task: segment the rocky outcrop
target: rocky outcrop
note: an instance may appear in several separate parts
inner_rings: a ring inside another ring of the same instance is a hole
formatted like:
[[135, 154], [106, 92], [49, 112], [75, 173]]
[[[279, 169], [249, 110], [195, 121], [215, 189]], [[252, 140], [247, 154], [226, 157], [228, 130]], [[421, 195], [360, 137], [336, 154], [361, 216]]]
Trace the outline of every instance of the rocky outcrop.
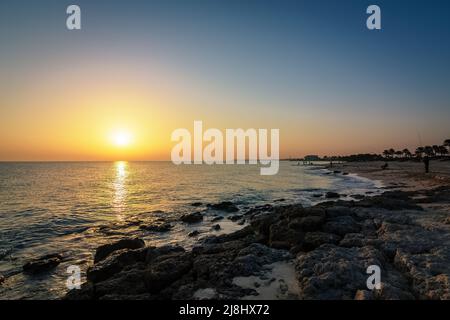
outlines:
[[236, 205], [229, 201], [225, 201], [215, 204], [208, 204], [207, 206], [212, 209], [221, 211], [230, 212], [235, 212], [239, 211], [239, 209]]
[[28, 274], [37, 274], [49, 271], [55, 268], [62, 262], [63, 258], [64, 257], [60, 254], [50, 254], [41, 257], [32, 261], [28, 262], [24, 265], [23, 266], [23, 271]]
[[118, 250], [125, 249], [137, 249], [141, 248], [145, 246], [145, 242], [141, 239], [135, 238], [129, 238], [127, 239], [123, 239], [113, 243], [103, 245], [97, 248], [94, 258], [94, 263], [100, 262], [100, 261], [104, 259], [113, 252]]
[[[379, 196], [365, 197], [360, 202], [336, 200], [305, 208], [300, 205], [262, 206], [250, 209], [238, 218], [247, 220], [250, 224], [237, 232], [203, 238], [189, 251], [177, 246], [145, 247], [141, 239], [126, 239], [98, 248], [92, 267], [87, 272], [87, 281], [80, 290], [74, 290], [67, 294], [67, 299], [193, 299], [206, 296], [217, 299], [233, 299], [256, 294], [255, 289], [238, 287], [233, 280], [235, 277], [262, 276], [270, 264], [280, 261], [295, 261], [295, 269], [299, 290], [299, 297], [303, 299], [450, 299], [449, 287], [450, 265], [450, 232], [437, 228], [427, 228], [418, 223], [415, 217], [425, 214], [407, 192], [391, 191]], [[381, 268], [381, 283], [378, 289], [370, 290], [367, 285], [367, 268], [374, 265]], [[197, 222], [203, 219], [202, 213], [184, 215], [183, 221], [187, 223]], [[193, 231], [189, 235], [194, 237], [200, 233]]]
[[202, 221], [203, 219], [203, 214], [200, 212], [195, 212], [193, 213], [185, 214], [181, 216], [180, 220], [183, 222], [191, 224], [192, 223], [197, 223]]
[[141, 229], [153, 232], [166, 232], [170, 231], [173, 227], [173, 225], [169, 223], [156, 223], [158, 224], [146, 225], [141, 225], [140, 228]]
[[330, 199], [334, 198], [338, 198], [341, 196], [338, 193], [334, 192], [327, 192], [325, 195], [326, 198]]

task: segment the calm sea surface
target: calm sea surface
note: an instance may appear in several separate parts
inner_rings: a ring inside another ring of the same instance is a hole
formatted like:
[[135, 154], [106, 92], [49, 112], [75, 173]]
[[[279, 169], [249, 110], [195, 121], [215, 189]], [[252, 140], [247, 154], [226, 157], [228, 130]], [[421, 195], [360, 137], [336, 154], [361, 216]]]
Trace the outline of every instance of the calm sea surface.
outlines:
[[[228, 200], [234, 202], [242, 211], [256, 205], [276, 202], [280, 199], [285, 199], [282, 204], [299, 202], [307, 206], [316, 203], [319, 199], [313, 196], [328, 191], [335, 191], [349, 195], [377, 190], [377, 183], [351, 175], [346, 176], [329, 174], [324, 170], [313, 167], [298, 166], [291, 162], [280, 162], [280, 172], [274, 176], [261, 176], [258, 165], [192, 165], [176, 166], [169, 162], [80, 162], [76, 163], [0, 163], [0, 273], [7, 279], [0, 287], [0, 299], [41, 299], [58, 298], [66, 292], [66, 270], [69, 265], [78, 265], [84, 273], [92, 259], [93, 252], [100, 244], [130, 236], [142, 237], [148, 244], [157, 246], [175, 242], [189, 249], [198, 239], [186, 236], [193, 230], [200, 230], [200, 238], [208, 235], [229, 232], [242, 227], [226, 218], [219, 222], [221, 231], [211, 231], [212, 217], [216, 215], [234, 215], [207, 209], [206, 204]], [[29, 260], [50, 253], [61, 253], [68, 258], [53, 272], [36, 276], [26, 276], [21, 271], [22, 265]], [[203, 210], [206, 217], [204, 223], [188, 226], [177, 221], [181, 214]], [[150, 232], [139, 228], [139, 224], [148, 225], [160, 221], [169, 221], [175, 226], [171, 231], [164, 233]], [[192, 207], [193, 202], [204, 203], [199, 207]]]

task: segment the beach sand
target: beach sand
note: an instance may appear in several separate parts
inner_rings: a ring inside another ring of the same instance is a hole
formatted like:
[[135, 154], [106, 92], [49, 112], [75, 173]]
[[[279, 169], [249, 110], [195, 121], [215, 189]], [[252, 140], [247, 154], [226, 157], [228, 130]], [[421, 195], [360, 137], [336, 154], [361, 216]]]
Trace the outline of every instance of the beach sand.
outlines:
[[386, 162], [351, 162], [336, 164], [333, 165], [333, 170], [341, 170], [345, 172], [355, 173], [363, 177], [383, 182], [385, 186], [392, 188], [396, 188], [408, 191], [412, 191], [424, 189], [430, 189], [442, 186], [450, 185], [450, 161], [430, 160], [430, 171], [427, 175], [424, 171], [424, 165], [422, 162], [410, 161], [392, 161], [388, 162], [388, 169], [382, 171], [381, 166]]

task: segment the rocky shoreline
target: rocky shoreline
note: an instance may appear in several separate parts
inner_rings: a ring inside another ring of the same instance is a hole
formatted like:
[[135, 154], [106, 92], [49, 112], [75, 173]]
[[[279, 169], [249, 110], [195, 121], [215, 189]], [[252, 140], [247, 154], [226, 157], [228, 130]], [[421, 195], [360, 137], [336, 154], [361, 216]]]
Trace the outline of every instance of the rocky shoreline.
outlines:
[[[274, 206], [268, 205], [252, 208], [239, 215], [248, 225], [233, 233], [201, 239], [191, 251], [173, 245], [158, 247], [146, 246], [142, 239], [126, 239], [99, 247], [95, 254], [95, 262], [87, 272], [87, 280], [80, 289], [68, 292], [64, 299], [236, 299], [265, 298], [261, 293], [261, 286], [273, 288], [274, 294], [270, 298], [289, 299], [450, 299], [450, 224], [447, 212], [443, 214], [435, 214], [424, 208], [422, 203], [450, 202], [450, 187], [443, 186], [430, 190], [404, 191], [387, 191], [381, 195], [372, 196], [360, 195], [358, 201], [327, 201], [306, 209], [299, 204]], [[381, 270], [381, 288], [372, 291], [367, 288], [366, 282], [368, 277], [366, 270], [369, 265], [378, 265]], [[273, 271], [279, 265], [292, 269], [293, 278], [275, 277]], [[198, 223], [202, 218], [196, 214], [183, 217], [185, 223]], [[225, 204], [235, 216], [236, 211], [232, 203]], [[249, 280], [250, 286], [241, 286], [243, 277]]]

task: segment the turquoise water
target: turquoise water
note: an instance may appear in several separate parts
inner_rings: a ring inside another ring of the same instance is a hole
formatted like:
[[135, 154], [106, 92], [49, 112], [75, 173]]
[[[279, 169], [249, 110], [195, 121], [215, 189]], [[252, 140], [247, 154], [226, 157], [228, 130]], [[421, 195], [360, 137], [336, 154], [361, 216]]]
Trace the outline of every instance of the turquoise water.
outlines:
[[[346, 176], [329, 174], [326, 170], [311, 167], [297, 166], [291, 162], [281, 162], [279, 173], [274, 176], [261, 176], [259, 167], [254, 165], [192, 165], [176, 166], [169, 162], [78, 162], [74, 163], [0, 163], [0, 273], [6, 277], [5, 283], [0, 286], [0, 299], [40, 299], [57, 298], [65, 293], [66, 269], [68, 265], [78, 265], [84, 273], [92, 259], [92, 254], [99, 245], [114, 240], [129, 236], [138, 236], [144, 238], [147, 244], [160, 245], [170, 243], [177, 243], [186, 247], [192, 246], [198, 239], [186, 236], [194, 229], [200, 231], [200, 237], [228, 232], [243, 227], [225, 218], [218, 223], [223, 227], [220, 231], [211, 231], [212, 219], [215, 215], [233, 215], [207, 209], [206, 204], [232, 200], [243, 212], [252, 206], [285, 200], [281, 203], [299, 202], [307, 206], [319, 201], [314, 195], [328, 191], [335, 191], [349, 195], [377, 190], [376, 183], [351, 175]], [[37, 277], [24, 275], [20, 270], [23, 264], [33, 258], [55, 252], [63, 254], [68, 258], [52, 272]], [[136, 222], [147, 225], [156, 221], [170, 221], [175, 228], [165, 234], [141, 230]], [[203, 223], [191, 227], [177, 221], [181, 214], [203, 210], [206, 217]], [[192, 207], [192, 202], [203, 202], [202, 207]]]

